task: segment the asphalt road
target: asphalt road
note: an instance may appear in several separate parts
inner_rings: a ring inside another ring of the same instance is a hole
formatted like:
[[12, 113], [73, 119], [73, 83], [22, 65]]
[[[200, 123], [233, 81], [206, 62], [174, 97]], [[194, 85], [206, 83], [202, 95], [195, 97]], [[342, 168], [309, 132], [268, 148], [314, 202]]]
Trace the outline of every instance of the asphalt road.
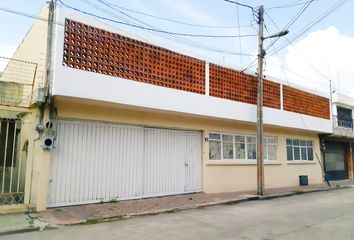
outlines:
[[59, 229], [4, 236], [0, 239], [12, 240], [17, 239], [35, 240], [48, 239], [52, 240], [63, 239], [81, 240], [100, 239], [106, 240], [117, 239], [131, 240], [140, 239], [166, 239], [170, 240], [179, 239], [200, 239], [204, 240], [211, 239], [259, 239], [263, 240], [278, 239], [336, 239], [354, 239], [354, 188], [307, 194], [269, 200], [248, 202], [239, 204], [210, 207], [203, 209], [188, 210], [175, 213], [162, 214], [153, 216], [138, 217], [119, 221], [89, 225], [65, 227]]

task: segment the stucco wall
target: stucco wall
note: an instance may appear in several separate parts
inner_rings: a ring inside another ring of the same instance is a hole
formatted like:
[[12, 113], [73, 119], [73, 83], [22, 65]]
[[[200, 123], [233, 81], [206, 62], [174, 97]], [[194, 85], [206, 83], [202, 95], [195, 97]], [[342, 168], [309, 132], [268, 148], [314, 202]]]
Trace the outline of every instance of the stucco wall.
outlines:
[[[47, 42], [47, 23], [46, 19], [48, 18], [48, 5], [45, 5], [38, 15], [38, 20], [34, 20], [33, 24], [28, 31], [20, 44], [13, 55], [12, 58], [29, 62], [37, 63], [38, 65], [37, 71], [35, 77], [35, 86], [43, 84], [45, 73], [46, 50]], [[22, 79], [21, 82], [31, 84], [33, 79], [33, 75], [31, 75], [26, 79]], [[17, 62], [11, 60], [9, 64], [17, 65]], [[6, 67], [3, 74], [6, 74]], [[31, 67], [26, 65], [27, 69]], [[30, 70], [26, 69], [27, 73]]]
[[[199, 130], [203, 131], [203, 191], [208, 193], [234, 191], [251, 190], [256, 189], [256, 165], [255, 161], [251, 161], [236, 163], [231, 161], [225, 162], [210, 161], [208, 154], [208, 141], [205, 141], [209, 131], [216, 131], [218, 132], [248, 134], [255, 135], [256, 130], [255, 125], [250, 125], [244, 124], [234, 121], [229, 121], [207, 118], [195, 117], [164, 112], [140, 110], [106, 103], [105, 107], [97, 102], [92, 101], [74, 100], [67, 98], [56, 98], [55, 103], [57, 107], [59, 118], [83, 119], [90, 120], [111, 122], [168, 128]], [[308, 175], [310, 184], [322, 183], [322, 172], [315, 153], [320, 156], [319, 145], [319, 141], [316, 133], [295, 131], [290, 129], [284, 129], [265, 126], [265, 135], [277, 137], [278, 146], [277, 155], [277, 161], [265, 165], [265, 184], [266, 188], [282, 187], [287, 186], [294, 186], [298, 185], [298, 175]], [[295, 161], [291, 162], [287, 162], [286, 157], [286, 138], [295, 138], [307, 140], [312, 140], [314, 143], [314, 160], [309, 162], [296, 163]]]

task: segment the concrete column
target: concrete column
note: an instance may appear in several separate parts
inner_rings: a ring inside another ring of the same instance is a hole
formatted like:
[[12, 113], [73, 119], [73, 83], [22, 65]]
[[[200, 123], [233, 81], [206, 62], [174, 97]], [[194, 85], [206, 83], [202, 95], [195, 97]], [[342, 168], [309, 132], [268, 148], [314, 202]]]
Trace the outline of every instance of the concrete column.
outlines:
[[349, 179], [353, 179], [354, 178], [353, 173], [353, 157], [352, 144], [350, 141], [349, 146], [349, 148], [347, 152], [348, 152], [347, 158], [348, 168], [348, 173]]
[[[28, 204], [30, 208], [40, 211], [45, 210], [47, 206], [48, 191], [50, 163], [50, 151], [43, 150], [41, 146], [43, 144], [43, 140], [35, 129], [35, 127], [39, 121], [39, 111], [35, 109], [32, 114], [31, 121], [31, 125], [30, 129], [28, 150], [27, 167], [26, 174], [25, 197], [25, 204]], [[49, 119], [49, 110], [47, 109], [44, 114], [44, 119], [43, 123], [46, 123]]]
[[202, 149], [203, 153], [202, 158], [202, 180], [203, 192], [207, 192], [206, 179], [207, 181], [207, 165], [209, 158], [209, 133], [208, 129], [203, 129], [202, 134]]

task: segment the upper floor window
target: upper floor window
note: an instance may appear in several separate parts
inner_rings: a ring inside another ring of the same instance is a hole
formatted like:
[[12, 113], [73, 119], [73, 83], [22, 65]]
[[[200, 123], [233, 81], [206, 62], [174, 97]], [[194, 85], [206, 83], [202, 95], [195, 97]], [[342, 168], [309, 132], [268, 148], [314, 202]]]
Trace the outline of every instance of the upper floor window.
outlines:
[[[257, 156], [256, 140], [256, 136], [236, 135], [231, 134], [215, 133], [209, 133], [209, 159], [212, 160], [256, 160]], [[274, 137], [264, 137], [264, 145], [263, 152], [265, 160], [276, 160], [277, 143], [277, 139]]]
[[307, 160], [312, 161], [313, 159], [313, 142], [311, 141], [295, 139], [286, 139], [287, 151], [287, 159], [288, 161], [295, 160]]
[[353, 126], [352, 114], [352, 110], [350, 109], [345, 108], [338, 106], [337, 107], [337, 123], [339, 127], [352, 128]]

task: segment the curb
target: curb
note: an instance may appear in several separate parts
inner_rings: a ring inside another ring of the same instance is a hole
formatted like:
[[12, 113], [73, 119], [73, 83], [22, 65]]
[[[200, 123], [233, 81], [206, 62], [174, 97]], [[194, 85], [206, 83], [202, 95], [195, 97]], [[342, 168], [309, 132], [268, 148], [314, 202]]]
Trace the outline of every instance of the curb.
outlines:
[[300, 192], [293, 191], [282, 194], [276, 194], [263, 196], [259, 196], [259, 200], [269, 200], [277, 198], [294, 196], [295, 195], [300, 195], [310, 193], [322, 192], [329, 191], [344, 189], [353, 188], [354, 186], [354, 185], [346, 185], [348, 186], [332, 187], [322, 189], [304, 190]]
[[[238, 204], [244, 202], [254, 201], [259, 200], [268, 200], [285, 197], [288, 197], [310, 193], [329, 191], [350, 188], [354, 188], [354, 185], [349, 185], [347, 186], [343, 186], [330, 188], [320, 189], [305, 190], [301, 192], [297, 192], [293, 191], [280, 194], [276, 194], [263, 196], [256, 195], [248, 197], [230, 200], [219, 201], [199, 204], [177, 208], [170, 208], [164, 209], [148, 212], [135, 213], [99, 219], [93, 219], [100, 223], [109, 222], [119, 220], [123, 220], [128, 219], [132, 217], [147, 216], [151, 216], [161, 214], [175, 213], [181, 211], [186, 210], [197, 209], [214, 206], [223, 205], [229, 205]], [[94, 220], [92, 219], [85, 219], [87, 220], [79, 221], [74, 223], [66, 224], [59, 224], [59, 226], [85, 225], [87, 221]]]
[[29, 232], [40, 231], [40, 227], [28, 227], [30, 228], [26, 228], [11, 230], [0, 232], [0, 236], [8, 235], [12, 234], [16, 234]]
[[[270, 200], [278, 198], [287, 197], [304, 194], [311, 193], [328, 191], [337, 190], [341, 189], [354, 188], [354, 185], [345, 185], [347, 186], [332, 187], [321, 189], [303, 190], [300, 192], [294, 191], [278, 194], [267, 195], [265, 196], [254, 195], [242, 198], [204, 203], [193, 205], [181, 207], [162, 209], [154, 211], [128, 214], [109, 217], [98, 219], [87, 219], [74, 222], [66, 224], [52, 224], [48, 223], [47, 228], [42, 229], [39, 227], [35, 227], [4, 232], [0, 232], [0, 236], [2, 235], [20, 233], [35, 231], [48, 230], [53, 226], [56, 228], [66, 226], [70, 226], [92, 224], [101, 223], [128, 219], [134, 217], [145, 216], [149, 216], [161, 214], [175, 213], [184, 210], [199, 209], [207, 207], [222, 205], [229, 205], [238, 204], [244, 202], [254, 201], [259, 200]], [[89, 223], [92, 221], [94, 223]]]

